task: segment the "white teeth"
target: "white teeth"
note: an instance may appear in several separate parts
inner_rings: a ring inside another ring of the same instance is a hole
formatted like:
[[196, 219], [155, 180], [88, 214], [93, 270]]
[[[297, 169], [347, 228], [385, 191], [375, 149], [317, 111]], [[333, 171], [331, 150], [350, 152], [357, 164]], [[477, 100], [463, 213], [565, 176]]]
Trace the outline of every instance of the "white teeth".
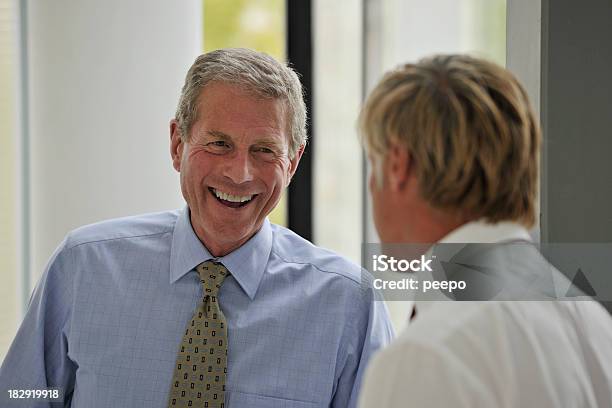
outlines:
[[252, 199], [253, 195], [243, 196], [237, 196], [229, 194], [213, 189], [214, 194], [219, 198], [226, 201], [242, 203], [243, 202], [249, 201]]

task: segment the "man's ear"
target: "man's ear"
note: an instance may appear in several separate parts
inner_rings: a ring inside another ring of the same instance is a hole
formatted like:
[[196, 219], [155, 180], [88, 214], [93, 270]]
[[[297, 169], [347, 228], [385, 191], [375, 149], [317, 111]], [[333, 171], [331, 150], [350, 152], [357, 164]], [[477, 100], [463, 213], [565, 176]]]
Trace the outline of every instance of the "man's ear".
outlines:
[[286, 187], [288, 186], [290, 182], [298, 167], [299, 162], [304, 152], [305, 147], [306, 146], [302, 144], [296, 153], [294, 158], [290, 160], [290, 162], [288, 172], [289, 176], [287, 179]]
[[384, 166], [387, 168], [386, 172], [388, 180], [386, 180], [393, 191], [401, 191], [406, 189], [412, 168], [412, 158], [407, 148], [398, 142], [391, 141], [389, 149], [386, 156], [386, 162]]
[[176, 120], [172, 119], [170, 122], [170, 137], [171, 141], [170, 146], [170, 151], [172, 159], [174, 169], [179, 173], [181, 164], [182, 154], [184, 146], [184, 143], [181, 137], [180, 129]]

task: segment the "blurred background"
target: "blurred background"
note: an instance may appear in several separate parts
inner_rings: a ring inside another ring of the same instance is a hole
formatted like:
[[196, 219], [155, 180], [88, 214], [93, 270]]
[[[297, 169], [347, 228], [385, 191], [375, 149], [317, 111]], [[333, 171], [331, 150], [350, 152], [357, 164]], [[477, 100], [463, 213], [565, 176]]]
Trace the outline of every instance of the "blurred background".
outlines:
[[[532, 232], [536, 240], [602, 242], [611, 241], [612, 221], [609, 210], [612, 194], [609, 159], [612, 107], [610, 81], [597, 82], [612, 60], [605, 38], [612, 38], [607, 23], [612, 13], [609, 1], [592, 1], [595, 7], [574, 9], [570, 1], [526, 0], [187, 0], [176, 1], [162, 0], [0, 0], [0, 356], [2, 360], [26, 309], [29, 297], [50, 255], [68, 231], [79, 226], [109, 218], [183, 207], [178, 178], [170, 163], [168, 122], [173, 116], [186, 71], [198, 54], [223, 47], [249, 47], [291, 63], [301, 76], [306, 91], [311, 141], [293, 183], [270, 218], [318, 244], [336, 251], [360, 264], [362, 242], [376, 242], [366, 189], [367, 165], [357, 139], [355, 122], [364, 95], [388, 68], [435, 53], [471, 53], [510, 67], [526, 86], [548, 136], [542, 162], [541, 221]], [[407, 304], [389, 302], [397, 330], [406, 322]]]

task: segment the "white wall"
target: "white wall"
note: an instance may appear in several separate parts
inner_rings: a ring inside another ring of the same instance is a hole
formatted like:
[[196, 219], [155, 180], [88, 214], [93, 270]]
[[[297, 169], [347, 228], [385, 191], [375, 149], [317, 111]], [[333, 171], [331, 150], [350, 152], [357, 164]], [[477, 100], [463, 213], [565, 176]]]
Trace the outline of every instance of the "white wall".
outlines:
[[21, 318], [21, 296], [20, 254], [21, 246], [19, 224], [21, 214], [19, 210], [21, 202], [19, 176], [20, 162], [20, 145], [18, 136], [19, 122], [19, 23], [19, 5], [16, 0], [0, 0], [0, 167], [0, 332], [0, 361], [3, 360]]
[[178, 178], [171, 166], [169, 155], [168, 121], [172, 118], [186, 71], [201, 50], [201, 1], [197, 0], [104, 0], [29, 0], [29, 42], [31, 201], [32, 284], [36, 282], [50, 254], [68, 231], [78, 226], [107, 218], [160, 210], [182, 206]]

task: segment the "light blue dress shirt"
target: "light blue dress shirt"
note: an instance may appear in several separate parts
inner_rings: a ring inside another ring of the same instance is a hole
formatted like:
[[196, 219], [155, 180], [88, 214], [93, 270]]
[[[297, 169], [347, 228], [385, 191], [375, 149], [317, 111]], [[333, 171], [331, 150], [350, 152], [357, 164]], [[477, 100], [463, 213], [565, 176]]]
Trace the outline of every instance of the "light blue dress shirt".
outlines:
[[[34, 400], [7, 400], [7, 389], [37, 389], [60, 386], [64, 391], [66, 407], [166, 407], [177, 352], [185, 328], [202, 297], [202, 288], [194, 268], [202, 262], [213, 258], [196, 236], [190, 223], [188, 209], [107, 221], [78, 229], [69, 234], [54, 254], [32, 297], [26, 316], [0, 369], [0, 389], [4, 406], [49, 406]], [[229, 408], [244, 407], [355, 407], [365, 366], [374, 352], [392, 339], [392, 328], [384, 302], [376, 301], [369, 278], [358, 266], [335, 254], [317, 247], [287, 229], [266, 222], [245, 245], [219, 259], [232, 274], [224, 281], [219, 295], [220, 303], [228, 322], [229, 349], [226, 401]]]

